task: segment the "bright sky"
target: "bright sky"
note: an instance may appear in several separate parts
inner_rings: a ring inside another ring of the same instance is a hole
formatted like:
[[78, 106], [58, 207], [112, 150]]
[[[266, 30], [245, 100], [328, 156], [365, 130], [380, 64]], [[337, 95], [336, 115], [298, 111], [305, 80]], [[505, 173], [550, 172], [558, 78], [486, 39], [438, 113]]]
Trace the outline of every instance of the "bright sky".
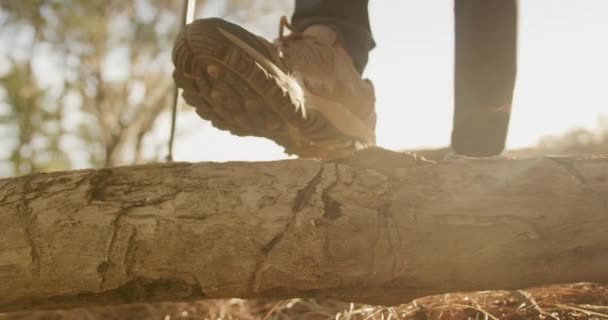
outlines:
[[[608, 114], [608, 43], [606, 36], [608, 29], [608, 0], [520, 0], [519, 59], [518, 76], [507, 148], [518, 148], [535, 144], [541, 136], [561, 133], [574, 127], [595, 128], [599, 114]], [[445, 146], [449, 143], [452, 117], [453, 31], [452, 0], [416, 1], [412, 0], [388, 1], [372, 0], [370, 4], [370, 15], [377, 48], [373, 50], [365, 75], [375, 83], [378, 118], [377, 136], [379, 146], [395, 150]], [[271, 160], [286, 158], [281, 148], [271, 142], [255, 138], [238, 138], [205, 125], [192, 111], [179, 117], [179, 126], [188, 132], [177, 138], [175, 159], [181, 161]], [[269, 33], [264, 35], [272, 38], [277, 35]]]

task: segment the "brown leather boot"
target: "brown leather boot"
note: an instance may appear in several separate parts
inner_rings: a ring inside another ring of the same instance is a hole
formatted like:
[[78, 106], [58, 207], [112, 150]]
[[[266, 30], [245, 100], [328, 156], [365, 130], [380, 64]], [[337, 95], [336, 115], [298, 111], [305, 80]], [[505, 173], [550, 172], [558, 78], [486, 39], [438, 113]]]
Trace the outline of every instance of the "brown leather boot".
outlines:
[[187, 26], [177, 38], [173, 53], [174, 70], [173, 77], [178, 86], [183, 89], [183, 97], [201, 117], [211, 121], [214, 126], [240, 136], [256, 136], [268, 138], [283, 146], [287, 153], [305, 157], [331, 158], [347, 155], [355, 151], [375, 144], [375, 99], [373, 86], [369, 80], [363, 80], [355, 68], [350, 57], [340, 44], [336, 33], [330, 26], [314, 25], [301, 32], [283, 36], [283, 27], [290, 27], [285, 18], [281, 20], [280, 37], [273, 43], [255, 35], [236, 25], [217, 18], [197, 20]]

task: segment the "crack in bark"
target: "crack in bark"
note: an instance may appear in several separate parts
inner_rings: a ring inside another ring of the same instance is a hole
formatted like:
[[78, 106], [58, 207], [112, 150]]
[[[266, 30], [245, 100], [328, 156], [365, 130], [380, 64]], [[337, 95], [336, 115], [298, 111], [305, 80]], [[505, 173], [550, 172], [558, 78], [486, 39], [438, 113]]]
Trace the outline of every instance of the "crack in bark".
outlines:
[[[26, 192], [33, 193], [37, 193], [41, 196], [51, 196], [60, 195], [76, 190], [81, 187], [84, 183], [90, 181], [85, 177], [84, 177], [75, 183], [74, 187], [66, 189], [62, 189], [57, 191], [47, 191], [46, 188], [55, 184], [61, 184], [65, 182], [60, 180], [45, 183], [42, 187], [38, 186], [35, 188], [31, 188]], [[19, 195], [16, 200], [12, 201], [5, 201], [8, 197], [13, 195], [16, 193], [13, 191], [4, 195], [0, 200], [0, 206], [6, 206], [17, 203], [23, 202], [23, 195]], [[48, 176], [44, 179], [51, 180], [55, 178], [53, 173], [36, 173], [32, 174], [18, 178], [19, 179], [30, 180], [43, 174]], [[11, 185], [7, 183], [5, 186]]]
[[370, 264], [368, 273], [370, 277], [374, 275], [375, 266], [376, 260], [376, 255], [377, 247], [381, 237], [382, 222], [383, 218], [381, 210], [377, 210], [377, 220], [376, 229], [374, 233], [374, 238], [371, 245], [371, 251], [372, 249], [371, 255]]
[[318, 185], [321, 183], [323, 174], [325, 170], [325, 166], [321, 165], [319, 170], [311, 180], [302, 188], [297, 191], [292, 207], [292, 219], [286, 223], [284, 228], [278, 233], [267, 243], [261, 247], [262, 257], [256, 261], [252, 275], [247, 283], [251, 291], [255, 292], [256, 283], [268, 257], [271, 252], [281, 241], [287, 231], [296, 219], [296, 215], [307, 206], [314, 195]]
[[[374, 275], [375, 271], [376, 255], [377, 248], [381, 238], [382, 238], [382, 228], [386, 225], [385, 218], [387, 215], [387, 211], [390, 207], [391, 203], [390, 202], [384, 202], [381, 206], [376, 209], [376, 213], [377, 221], [376, 230], [374, 234], [375, 236], [371, 247], [372, 251], [371, 256], [371, 263], [369, 269], [369, 273], [370, 277]], [[395, 192], [392, 190], [393, 184], [393, 177], [389, 175], [388, 178], [388, 184], [387, 190], [380, 195], [380, 199], [385, 197], [392, 192]], [[390, 237], [390, 233], [388, 236]]]
[[[175, 198], [181, 191], [174, 191], [153, 199], [148, 198], [130, 203], [121, 208], [112, 222], [113, 231], [108, 250], [106, 260], [97, 268], [101, 278], [100, 285], [101, 290], [107, 279], [106, 278], [107, 273], [111, 268], [115, 266], [112, 256], [117, 239], [123, 217], [127, 216], [132, 209], [149, 206], [158, 205]], [[107, 187], [106, 180], [109, 175], [108, 173], [104, 173], [100, 178], [94, 178], [97, 182], [101, 180], [102, 186], [94, 186], [95, 192], [91, 192], [89, 200], [93, 200], [108, 201], [108, 199], [101, 200], [104, 195], [104, 189]], [[125, 252], [125, 262], [128, 261], [130, 265], [125, 264], [125, 272], [129, 277], [132, 267], [132, 261], [127, 260], [133, 245], [132, 241], [136, 231], [134, 227], [127, 243], [127, 248]]]
[[135, 237], [137, 233], [137, 229], [134, 227], [132, 227], [132, 231], [127, 241], [127, 247], [125, 251], [124, 259], [123, 263], [125, 268], [125, 273], [130, 279], [133, 275], [133, 269], [135, 262], [134, 256], [135, 252], [136, 243], [135, 241]]
[[118, 236], [118, 231], [120, 227], [120, 220], [123, 216], [127, 214], [128, 210], [127, 209], [123, 209], [119, 211], [116, 217], [112, 222], [113, 231], [105, 263], [107, 264], [105, 268], [101, 268], [100, 275], [101, 279], [100, 284], [100, 290], [103, 290], [103, 285], [105, 284], [107, 271], [112, 267], [113, 263], [112, 259], [112, 255], [117, 236]]
[[261, 258], [257, 259], [257, 260], [254, 266], [252, 274], [249, 279], [247, 286], [251, 292], [256, 292], [257, 283], [260, 275], [262, 271], [268, 257], [271, 251], [276, 245], [276, 244], [280, 242], [287, 228], [281, 231], [281, 232], [271, 239], [271, 241], [261, 248], [262, 254]]
[[[4, 189], [11, 185], [10, 182], [11, 181], [7, 179], [0, 187], [0, 193], [4, 191]], [[1, 198], [0, 199], [0, 203], [3, 203], [6, 198], [13, 193], [11, 192], [12, 193], [5, 192], [7, 193], [3, 193]]]
[[[402, 256], [397, 252], [401, 252], [403, 245], [403, 236], [399, 227], [400, 227], [397, 220], [395, 216], [391, 210], [395, 196], [399, 189], [400, 179], [394, 175], [389, 173], [388, 177], [389, 179], [387, 192], [383, 196], [383, 198], [386, 198], [383, 208], [385, 216], [392, 222], [393, 229], [396, 235], [397, 239], [397, 250], [395, 247], [391, 246], [393, 258], [393, 263], [391, 277], [394, 277], [397, 271], [397, 267], [400, 262], [399, 259]], [[414, 216], [417, 223], [417, 215], [414, 210]]]
[[27, 244], [30, 248], [30, 254], [32, 266], [32, 276], [35, 278], [39, 278], [41, 265], [40, 260], [40, 253], [37, 245], [34, 240], [32, 229], [32, 225], [34, 224], [34, 218], [32, 217], [33, 209], [31, 208], [30, 201], [27, 197], [29, 192], [31, 192], [31, 183], [35, 176], [36, 175], [30, 175], [24, 182], [21, 203], [17, 204], [16, 212], [23, 226], [24, 231]]
[[392, 256], [391, 271], [391, 277], [395, 273], [397, 261], [397, 256], [395, 253], [395, 247], [393, 243], [393, 238], [390, 231], [391, 227], [388, 219], [393, 220], [391, 216], [390, 209], [390, 202], [386, 202], [388, 203], [383, 204], [379, 210], [379, 214], [382, 218], [383, 225], [383, 229], [388, 243], [390, 254]]
[[281, 231], [281, 232], [277, 234], [267, 243], [261, 248], [261, 250], [264, 255], [268, 255], [271, 251], [282, 238], [285, 232], [286, 232], [287, 226]]
[[[545, 157], [562, 167], [573, 177], [584, 186], [584, 189], [591, 192], [595, 192], [595, 189], [591, 185], [587, 179], [578, 169], [575, 165], [567, 160], [563, 160], [558, 157]], [[604, 208], [608, 208], [608, 197], [603, 197], [602, 203]], [[600, 197], [602, 194], [600, 191]]]
[[305, 208], [315, 193], [316, 188], [321, 181], [322, 177], [325, 168], [322, 164], [321, 167], [316, 175], [307, 183], [305, 187], [299, 190], [298, 191], [293, 204], [292, 208], [292, 212], [295, 214], [299, 212]]
[[565, 160], [563, 160], [557, 157], [545, 157], [562, 167], [573, 177], [579, 182], [587, 187], [589, 187], [588, 181], [572, 163]]
[[92, 176], [86, 180], [90, 183], [90, 188], [86, 194], [86, 197], [89, 203], [93, 201], [104, 201], [104, 194], [105, 196], [104, 190], [107, 185], [107, 181], [108, 177], [110, 177], [112, 173], [111, 169], [103, 168], [92, 172]]
[[270, 253], [275, 246], [279, 243], [288, 229], [296, 218], [296, 214], [305, 208], [310, 201], [314, 195], [317, 187], [321, 181], [324, 170], [324, 166], [321, 166], [317, 173], [303, 188], [298, 190], [292, 208], [292, 212], [293, 216], [291, 220], [286, 224], [282, 231], [278, 233], [267, 243], [261, 248], [262, 253], [266, 256]]
[[[391, 272], [390, 277], [394, 277], [397, 273], [397, 268], [400, 263], [400, 253], [402, 249], [404, 239], [395, 216], [391, 210], [395, 196], [398, 192], [401, 181], [401, 178], [392, 172], [388, 171], [384, 173], [388, 180], [386, 190], [378, 197], [383, 200], [381, 206], [377, 209], [378, 217], [378, 226], [377, 237], [374, 246], [374, 250], [380, 238], [382, 227], [384, 225], [389, 246], [390, 254], [392, 261]], [[414, 210], [412, 214], [415, 222], [417, 223], [417, 214]], [[396, 244], [393, 240], [391, 229], [393, 230], [396, 236]], [[410, 206], [408, 210], [412, 210]]]
[[[377, 244], [380, 240], [382, 231], [384, 228], [392, 259], [391, 272], [390, 276], [393, 277], [396, 273], [398, 261], [398, 250], [400, 251], [403, 242], [403, 238], [396, 220], [390, 209], [395, 195], [399, 189], [399, 178], [390, 172], [385, 172], [387, 179], [387, 183], [386, 190], [378, 197], [382, 200], [382, 204], [377, 209], [378, 225], [376, 233], [377, 235], [373, 247], [373, 262], [372, 266], [375, 265], [375, 252]], [[393, 241], [393, 237], [391, 233], [391, 229], [395, 232], [397, 239], [397, 245]], [[373, 266], [369, 273], [374, 273]]]
[[339, 201], [337, 201], [330, 196], [329, 192], [339, 183], [340, 179], [338, 163], [334, 163], [335, 176], [335, 180], [328, 186], [322, 190], [321, 195], [321, 200], [323, 204], [323, 208], [324, 212], [323, 217], [330, 220], [335, 220], [339, 218], [342, 214], [342, 206]]
[[205, 297], [207, 297], [207, 294], [203, 288], [203, 284], [199, 277], [197, 275], [193, 274], [191, 274], [192, 277], [195, 282], [198, 286], [200, 296], [204, 298]]
[[[112, 256], [117, 239], [121, 223], [121, 219], [129, 214], [132, 209], [162, 204], [175, 198], [181, 191], [175, 191], [173, 192], [155, 199], [146, 199], [134, 202], [120, 209], [116, 217], [112, 222], [113, 231], [106, 259], [107, 267], [102, 269], [100, 273], [101, 278], [100, 287], [101, 289], [105, 283], [107, 271], [114, 266]], [[125, 254], [125, 262], [129, 261], [129, 265], [125, 264], [125, 272], [129, 277], [131, 274], [133, 261], [127, 260], [133, 249], [134, 244], [133, 240], [137, 230], [133, 227], [133, 231], [129, 237]], [[160, 217], [156, 217], [155, 218], [160, 219]]]
[[30, 248], [30, 254], [32, 266], [32, 275], [37, 279], [40, 275], [40, 254], [38, 251], [37, 246], [34, 240], [30, 225], [33, 223], [33, 219], [31, 217], [32, 210], [27, 203], [18, 206], [22, 208], [17, 210], [17, 211], [23, 225], [27, 243]]
[[[371, 277], [375, 272], [375, 257], [378, 244], [384, 236], [387, 240], [388, 246], [392, 259], [390, 275], [392, 278], [396, 273], [398, 256], [397, 251], [397, 246], [401, 247], [402, 242], [402, 238], [394, 217], [390, 211], [391, 201], [387, 201], [380, 206], [377, 210], [377, 226], [373, 243], [371, 247], [372, 249], [372, 256], [369, 273]], [[397, 235], [397, 244], [394, 243], [392, 234], [391, 233], [391, 229], [395, 229], [394, 230]], [[389, 220], [393, 222], [392, 228]]]

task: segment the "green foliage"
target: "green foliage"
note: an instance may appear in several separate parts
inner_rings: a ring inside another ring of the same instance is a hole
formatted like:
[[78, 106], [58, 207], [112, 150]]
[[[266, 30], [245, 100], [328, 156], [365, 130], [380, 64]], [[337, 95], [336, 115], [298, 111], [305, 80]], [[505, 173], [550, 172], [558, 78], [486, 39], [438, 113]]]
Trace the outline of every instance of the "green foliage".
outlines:
[[0, 124], [14, 127], [3, 139], [12, 138], [14, 147], [9, 150], [5, 149], [5, 156], [9, 159], [12, 166], [11, 171], [19, 174], [68, 166], [66, 154], [58, 147], [61, 134], [60, 114], [43, 107], [30, 107], [34, 106], [42, 106], [46, 92], [37, 85], [32, 76], [32, 71], [29, 64], [15, 64], [11, 71], [0, 78], [0, 83], [4, 88], [4, 105], [6, 115], [0, 118]]
[[[72, 166], [108, 166], [126, 162], [133, 162], [142, 160], [141, 141], [163, 110], [169, 107], [172, 87], [170, 73], [170, 53], [173, 39], [178, 29], [179, 2], [153, 0], [127, 1], [30, 0], [3, 2], [0, 7], [3, 16], [1, 38], [10, 44], [1, 54], [10, 62], [9, 72], [1, 78], [5, 93], [3, 101], [8, 110], [2, 124], [13, 124], [19, 133], [14, 137], [6, 137], [13, 149], [9, 158], [2, 160], [13, 164], [12, 172], [17, 174], [26, 173], [32, 170], [66, 169]], [[46, 141], [42, 150], [31, 142], [41, 135]], [[84, 152], [86, 157], [72, 157], [70, 148], [78, 148], [80, 153]], [[38, 160], [31, 155], [32, 150], [48, 154]]]

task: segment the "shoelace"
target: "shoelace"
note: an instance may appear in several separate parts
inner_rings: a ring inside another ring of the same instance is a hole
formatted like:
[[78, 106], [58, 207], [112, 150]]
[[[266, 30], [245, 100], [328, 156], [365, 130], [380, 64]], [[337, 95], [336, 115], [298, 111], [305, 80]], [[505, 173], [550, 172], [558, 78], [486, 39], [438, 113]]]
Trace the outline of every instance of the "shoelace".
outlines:
[[[279, 23], [279, 39], [278, 37], [279, 42], [287, 41], [293, 39], [298, 39], [302, 37], [302, 33], [298, 31], [296, 31], [292, 24], [289, 22], [287, 17], [286, 16], [282, 16]], [[285, 28], [289, 30], [292, 33], [286, 36], [285, 37], [284, 33]]]
[[[311, 34], [306, 34], [295, 29], [285, 16], [282, 16], [279, 22], [279, 27], [278, 38], [275, 43], [279, 50], [279, 55], [287, 59], [286, 63], [291, 65], [296, 64], [303, 69], [292, 70], [292, 76], [306, 88], [311, 84], [318, 89], [320, 87], [333, 86], [325, 80], [337, 76], [334, 63], [334, 57], [335, 44], [324, 41]], [[312, 94], [307, 96], [308, 101], [307, 108], [312, 109], [316, 109], [316, 105], [323, 106], [325, 110], [333, 101], [326, 99], [321, 95]], [[347, 130], [347, 132], [364, 132], [367, 128], [357, 128], [350, 126], [346, 126], [353, 130]], [[361, 149], [364, 145], [358, 141], [354, 143], [357, 149]], [[285, 35], [285, 28], [292, 32], [288, 35]], [[358, 123], [354, 119], [351, 123]], [[373, 132], [366, 135], [373, 136]]]
[[[297, 65], [301, 68], [304, 67], [306, 70], [299, 69], [293, 74], [295, 77], [311, 74], [322, 76], [329, 76], [333, 69], [332, 48], [326, 44], [321, 43], [315, 36], [309, 35], [295, 29], [285, 16], [282, 16], [279, 23], [279, 35], [275, 43], [279, 50], [279, 57], [286, 58], [285, 63], [292, 66]], [[285, 28], [291, 32], [288, 36], [285, 34]], [[305, 72], [308, 70], [312, 72]]]

